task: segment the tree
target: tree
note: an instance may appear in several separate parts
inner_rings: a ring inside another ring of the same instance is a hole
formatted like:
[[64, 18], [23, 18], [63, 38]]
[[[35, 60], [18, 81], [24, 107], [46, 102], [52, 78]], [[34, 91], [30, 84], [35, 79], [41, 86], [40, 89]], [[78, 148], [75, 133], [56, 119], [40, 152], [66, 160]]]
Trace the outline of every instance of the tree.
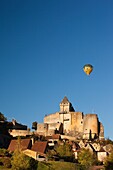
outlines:
[[37, 129], [37, 122], [36, 121], [32, 123], [32, 129], [38, 130]]
[[0, 148], [0, 157], [3, 157], [10, 156], [9, 151], [8, 150], [4, 148]]
[[93, 154], [88, 150], [84, 149], [80, 149], [82, 150], [78, 153], [78, 162], [87, 169], [96, 163], [97, 160], [94, 154]]
[[65, 142], [66, 143], [61, 143], [63, 144], [59, 143], [56, 147], [55, 150], [58, 156], [67, 160], [67, 161], [70, 160], [70, 161], [73, 160], [73, 156], [72, 147], [70, 144]]
[[55, 150], [54, 149], [52, 150], [48, 150], [47, 155], [46, 153], [48, 160], [54, 160], [54, 157], [58, 155], [57, 154]]
[[113, 170], [113, 150], [111, 153], [106, 159], [104, 164], [105, 170]]
[[4, 113], [3, 115], [0, 111], [0, 121], [6, 121], [7, 119], [4, 115]]
[[5, 167], [8, 168], [12, 167], [11, 166], [11, 155], [8, 150], [4, 149], [5, 148], [0, 148], [0, 164]]
[[15, 170], [36, 170], [38, 165], [38, 162], [32, 158], [31, 158], [27, 156], [21, 151], [16, 150], [13, 155], [12, 157], [11, 166], [12, 164], [12, 169]]
[[17, 170], [26, 170], [30, 168], [29, 164], [29, 160], [28, 160], [26, 155], [20, 151], [16, 150], [13, 155], [12, 158], [11, 165], [12, 163], [12, 169]]

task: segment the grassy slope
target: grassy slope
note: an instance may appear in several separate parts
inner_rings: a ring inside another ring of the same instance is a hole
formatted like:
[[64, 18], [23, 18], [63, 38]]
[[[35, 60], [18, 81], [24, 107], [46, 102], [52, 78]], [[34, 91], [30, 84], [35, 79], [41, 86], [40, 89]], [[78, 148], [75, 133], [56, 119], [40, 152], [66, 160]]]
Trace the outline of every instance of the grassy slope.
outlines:
[[66, 162], [60, 162], [54, 161], [50, 162], [51, 161], [47, 162], [44, 162], [46, 163], [40, 162], [39, 162], [38, 166], [38, 170], [76, 170], [75, 165], [74, 163]]

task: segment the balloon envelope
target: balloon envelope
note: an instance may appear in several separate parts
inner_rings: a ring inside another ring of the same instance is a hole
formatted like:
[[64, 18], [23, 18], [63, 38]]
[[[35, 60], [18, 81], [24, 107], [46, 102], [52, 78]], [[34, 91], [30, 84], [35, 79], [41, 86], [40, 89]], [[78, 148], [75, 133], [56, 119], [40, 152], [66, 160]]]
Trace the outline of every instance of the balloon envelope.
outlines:
[[90, 75], [90, 74], [93, 70], [93, 66], [91, 64], [88, 64], [84, 65], [83, 69], [86, 74], [89, 75]]

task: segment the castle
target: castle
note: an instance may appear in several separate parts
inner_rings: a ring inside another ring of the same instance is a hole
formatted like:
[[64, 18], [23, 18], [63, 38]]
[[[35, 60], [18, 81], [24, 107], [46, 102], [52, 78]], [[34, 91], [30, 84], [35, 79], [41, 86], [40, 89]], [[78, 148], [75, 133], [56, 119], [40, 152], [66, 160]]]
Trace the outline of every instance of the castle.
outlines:
[[75, 139], [103, 139], [104, 137], [104, 128], [102, 124], [99, 120], [97, 114], [85, 114], [84, 116], [83, 112], [79, 112], [75, 111], [72, 105], [69, 101], [67, 97], [65, 96], [63, 100], [61, 101], [60, 106], [60, 111], [58, 112], [52, 113], [54, 114], [45, 115], [44, 119], [44, 123], [38, 123], [36, 133], [40, 134], [38, 135], [50, 136], [54, 134], [64, 134], [68, 136], [72, 136], [77, 138]]

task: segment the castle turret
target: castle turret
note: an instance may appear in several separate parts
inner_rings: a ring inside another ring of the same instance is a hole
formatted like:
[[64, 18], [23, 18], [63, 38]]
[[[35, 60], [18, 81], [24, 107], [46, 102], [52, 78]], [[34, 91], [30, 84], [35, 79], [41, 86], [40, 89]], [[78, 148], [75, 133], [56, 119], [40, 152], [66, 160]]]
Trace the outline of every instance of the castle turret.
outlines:
[[83, 131], [84, 135], [83, 138], [86, 139], [93, 139], [98, 136], [98, 118], [96, 114], [86, 114], [85, 116], [84, 114], [83, 127]]
[[74, 111], [74, 109], [72, 105], [69, 101], [67, 97], [65, 96], [63, 100], [61, 101], [60, 106], [60, 112], [67, 112]]

